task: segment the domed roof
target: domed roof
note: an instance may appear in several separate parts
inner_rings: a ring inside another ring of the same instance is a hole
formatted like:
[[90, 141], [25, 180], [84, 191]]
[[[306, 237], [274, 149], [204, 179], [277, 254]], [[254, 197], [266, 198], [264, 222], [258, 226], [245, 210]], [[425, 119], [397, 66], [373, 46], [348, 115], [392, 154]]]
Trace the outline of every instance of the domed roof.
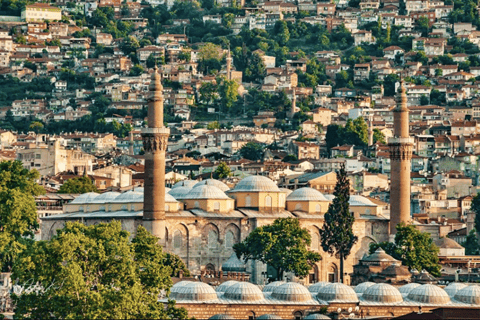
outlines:
[[352, 206], [372, 206], [376, 207], [377, 205], [367, 198], [362, 196], [356, 195], [350, 195], [349, 205]]
[[256, 318], [258, 320], [281, 320], [282, 318], [277, 315], [269, 314], [266, 314], [262, 315]]
[[171, 188], [165, 187], [165, 192], [169, 193], [168, 192], [172, 189]]
[[193, 187], [194, 188], [201, 185], [210, 185], [214, 186], [218, 188], [224, 192], [230, 190], [230, 188], [224, 183], [218, 180], [214, 179], [205, 179], [207, 180], [203, 180], [195, 184]]
[[224, 293], [228, 287], [229, 287], [239, 282], [235, 280], [230, 280], [225, 282], [224, 282], [221, 284], [216, 288], [216, 292], [220, 293]]
[[323, 195], [322, 193], [315, 189], [307, 187], [303, 187], [305, 188], [301, 188], [297, 189], [287, 196], [286, 200], [289, 201], [328, 201]]
[[179, 288], [180, 288], [187, 285], [187, 284], [191, 282], [192, 281], [182, 281], [173, 285], [171, 289], [170, 290], [170, 299], [175, 299], [175, 296], [178, 292]]
[[454, 297], [457, 301], [470, 304], [480, 305], [480, 286], [478, 285], [469, 285], [462, 289], [457, 292]]
[[92, 203], [106, 203], [111, 202], [117, 197], [121, 194], [117, 192], [106, 192], [104, 193], [99, 195], [94, 198], [91, 202]]
[[435, 246], [436, 244], [439, 248], [458, 249], [464, 249], [464, 247], [463, 247], [454, 240], [449, 238], [444, 238], [446, 237], [442, 238], [441, 238], [435, 241]]
[[193, 188], [197, 183], [197, 181], [191, 180], [181, 180], [183, 181], [179, 181], [172, 186], [172, 189], [175, 189], [179, 187], [184, 187]]
[[113, 202], [122, 203], [142, 202], [144, 201], [144, 194], [140, 192], [132, 191], [129, 191], [125, 192], [116, 197]]
[[451, 298], [453, 298], [458, 291], [466, 287], [467, 285], [458, 282], [455, 282], [451, 283], [447, 286], [444, 289]]
[[280, 190], [276, 184], [270, 179], [266, 177], [262, 176], [249, 176], [239, 181], [233, 190], [229, 192], [280, 192]]
[[206, 301], [213, 300], [217, 299], [217, 295], [215, 291], [212, 287], [205, 283], [201, 282], [190, 282], [185, 285], [178, 288], [175, 296], [175, 300], [185, 300], [202, 301]]
[[88, 192], [90, 193], [85, 193], [75, 198], [71, 203], [72, 204], [83, 204], [92, 203], [92, 202], [96, 197], [100, 196], [100, 194], [93, 192]]
[[180, 200], [184, 199], [184, 198], [192, 189], [188, 187], [178, 187], [170, 190], [168, 193], [174, 197], [175, 199]]
[[140, 192], [144, 192], [144, 187], [134, 187], [133, 191]]
[[365, 282], [361, 283], [356, 286], [355, 285], [354, 291], [358, 294], [363, 294], [365, 291], [367, 289], [375, 284], [376, 283], [370, 282]]
[[302, 302], [312, 300], [312, 296], [308, 289], [304, 286], [298, 283], [292, 282], [288, 282], [276, 287], [272, 292], [271, 297], [280, 300], [284, 301], [297, 302]]
[[311, 314], [303, 318], [305, 320], [327, 320], [332, 319], [326, 315], [316, 313], [318, 314]]
[[340, 283], [332, 283], [328, 285], [321, 288], [317, 294], [317, 298], [329, 302], [358, 302], [358, 297], [354, 290], [350, 287], [344, 284]]
[[379, 302], [386, 303], [396, 303], [404, 301], [402, 295], [399, 290], [391, 285], [384, 283], [378, 283], [366, 289], [362, 296], [365, 301]]
[[233, 253], [230, 257], [222, 266], [222, 271], [225, 272], [242, 272], [246, 271], [246, 267], [244, 263], [239, 259], [235, 253]]
[[386, 253], [383, 249], [379, 247], [374, 253], [364, 258], [362, 258], [363, 261], [376, 262], [394, 262], [398, 261], [391, 256]]
[[318, 282], [309, 286], [308, 289], [312, 294], [317, 294], [320, 289], [321, 288], [329, 284], [329, 282]]
[[291, 194], [293, 191], [287, 188], [280, 188], [278, 189], [282, 192], [285, 192], [287, 196]]
[[405, 285], [404, 285], [399, 288], [399, 292], [404, 296], [406, 296], [414, 289], [420, 286], [421, 286], [421, 284], [415, 283], [410, 283]]
[[263, 294], [259, 287], [251, 283], [247, 282], [239, 282], [232, 285], [227, 288], [224, 294], [224, 298], [233, 300], [244, 301], [258, 301], [264, 298]]
[[219, 314], [215, 315], [209, 318], [208, 320], [234, 320], [236, 319], [232, 316], [225, 314]]
[[442, 305], [450, 302], [450, 298], [446, 292], [441, 288], [437, 286], [430, 284], [424, 284], [410, 291], [408, 295], [408, 299], [415, 302], [433, 304]]
[[223, 191], [216, 187], [212, 185], [202, 185], [192, 188], [189, 193], [184, 196], [184, 199], [192, 200], [195, 199], [230, 199]]
[[178, 203], [178, 202], [173, 196], [168, 193], [165, 193], [165, 202], [168, 203]]
[[266, 292], [273, 292], [274, 289], [279, 286], [286, 283], [285, 281], [275, 281], [270, 283], [269, 283], [264, 287], [262, 291], [265, 293]]

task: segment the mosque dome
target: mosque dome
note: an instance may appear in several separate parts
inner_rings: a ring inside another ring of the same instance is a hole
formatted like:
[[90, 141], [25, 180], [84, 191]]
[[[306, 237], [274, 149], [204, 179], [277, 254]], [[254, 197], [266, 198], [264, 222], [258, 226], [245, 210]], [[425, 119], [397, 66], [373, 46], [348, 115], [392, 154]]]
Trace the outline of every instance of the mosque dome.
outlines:
[[273, 290], [277, 287], [286, 283], [285, 281], [275, 281], [270, 283], [269, 283], [263, 288], [263, 292], [273, 292]]
[[144, 197], [143, 193], [134, 191], [129, 191], [125, 192], [116, 197], [113, 202], [122, 203], [142, 202], [144, 201]]
[[192, 282], [190, 281], [182, 281], [173, 285], [170, 291], [170, 295], [169, 298], [171, 299], [175, 299], [175, 296], [178, 292], [179, 288], [183, 287]]
[[133, 191], [140, 192], [144, 192], [144, 187], [135, 187], [133, 190]]
[[264, 299], [262, 291], [256, 285], [249, 282], [237, 282], [227, 288], [224, 294], [224, 298], [233, 300], [242, 301], [258, 301]]
[[92, 202], [96, 197], [100, 196], [100, 194], [93, 192], [88, 192], [90, 193], [85, 193], [77, 197], [71, 202], [69, 203], [74, 204], [85, 204], [92, 203]]
[[239, 181], [233, 190], [229, 192], [280, 192], [280, 190], [276, 184], [270, 179], [266, 177], [262, 176], [249, 176]]
[[364, 282], [362, 283], [361, 283], [356, 286], [355, 285], [354, 291], [358, 294], [362, 294], [370, 287], [376, 284], [372, 282]]
[[213, 300], [217, 299], [217, 295], [215, 291], [212, 287], [205, 283], [201, 282], [190, 282], [185, 285], [178, 288], [175, 295], [175, 300], [185, 300], [202, 301], [206, 301]]
[[246, 271], [246, 267], [244, 263], [239, 259], [235, 253], [233, 253], [230, 257], [222, 266], [222, 271], [225, 272], [244, 272]]
[[422, 285], [418, 283], [410, 283], [405, 285], [404, 285], [399, 288], [399, 292], [404, 296], [406, 296], [414, 289]]
[[168, 192], [172, 189], [171, 188], [165, 187], [165, 192], [169, 193]]
[[175, 199], [180, 200], [184, 199], [185, 197], [192, 189], [188, 187], [179, 187], [175, 188], [172, 188], [168, 193], [174, 197]]
[[266, 314], [262, 315], [256, 318], [258, 320], [281, 320], [282, 318], [277, 315], [269, 314]]
[[224, 293], [226, 290], [226, 289], [235, 284], [239, 282], [235, 280], [230, 280], [225, 282], [224, 282], [221, 284], [216, 288], [216, 292], [220, 293]]
[[178, 202], [173, 196], [168, 193], [165, 193], [165, 202], [168, 203], [178, 203]]
[[175, 189], [179, 187], [184, 187], [193, 188], [197, 183], [197, 181], [191, 180], [181, 180], [183, 181], [179, 181], [172, 186], [172, 189]]
[[376, 207], [377, 205], [367, 198], [362, 196], [356, 195], [350, 195], [349, 205], [352, 206], [372, 206]]
[[302, 302], [311, 300], [312, 298], [311, 294], [308, 289], [304, 286], [298, 283], [292, 282], [288, 282], [276, 287], [272, 292], [271, 297], [279, 300], [293, 302]]
[[308, 187], [303, 187], [305, 188], [301, 188], [297, 189], [287, 196], [286, 200], [289, 201], [328, 201], [318, 190]]
[[441, 288], [437, 286], [430, 284], [424, 284], [410, 291], [408, 295], [408, 299], [415, 302], [442, 305], [450, 302], [450, 298], [446, 292]]
[[95, 197], [91, 202], [92, 203], [106, 203], [111, 202], [115, 199], [121, 194], [117, 192], [105, 192]]
[[402, 295], [399, 290], [391, 285], [384, 283], [379, 283], [371, 286], [365, 290], [362, 296], [364, 300], [373, 302], [390, 303], [396, 303], [404, 301]]
[[279, 188], [280, 191], [286, 193], [287, 196], [291, 194], [293, 191], [287, 188]]
[[480, 286], [478, 285], [469, 285], [464, 288], [459, 290], [455, 295], [454, 297], [457, 301], [465, 303], [470, 304], [480, 305]]
[[317, 294], [320, 289], [321, 288], [329, 284], [328, 282], [318, 282], [309, 286], [308, 289], [312, 294]]
[[194, 185], [193, 188], [203, 185], [209, 185], [214, 186], [218, 188], [224, 192], [225, 192], [231, 189], [224, 183], [218, 180], [214, 179], [207, 179], [199, 182]]
[[208, 320], [234, 320], [236, 319], [232, 316], [225, 314], [219, 314], [215, 315], [209, 318]]
[[358, 297], [354, 290], [350, 287], [344, 284], [340, 283], [332, 283], [328, 285], [321, 288], [317, 294], [317, 298], [329, 302], [358, 302]]
[[205, 199], [230, 199], [224, 192], [217, 187], [216, 187], [212, 185], [201, 185], [191, 189], [189, 193], [184, 196], [184, 199], [188, 200]]
[[362, 259], [363, 261], [376, 262], [395, 262], [398, 261], [391, 256], [386, 253], [383, 249], [379, 247], [375, 252]]
[[451, 283], [447, 286], [444, 289], [451, 298], [453, 298], [458, 291], [466, 287], [467, 285], [458, 282], [455, 282]]
[[326, 315], [316, 313], [318, 314], [311, 314], [303, 318], [305, 320], [327, 320], [332, 319]]

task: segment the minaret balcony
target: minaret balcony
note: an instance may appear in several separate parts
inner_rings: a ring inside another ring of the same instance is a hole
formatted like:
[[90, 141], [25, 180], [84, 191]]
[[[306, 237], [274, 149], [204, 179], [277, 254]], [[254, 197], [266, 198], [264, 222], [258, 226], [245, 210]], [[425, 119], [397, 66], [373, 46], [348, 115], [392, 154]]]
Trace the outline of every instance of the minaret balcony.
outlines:
[[410, 137], [392, 137], [388, 139], [388, 144], [414, 144], [414, 138]]
[[142, 128], [141, 132], [143, 133], [141, 134], [170, 134], [170, 129], [165, 127], [161, 127], [163, 128]]

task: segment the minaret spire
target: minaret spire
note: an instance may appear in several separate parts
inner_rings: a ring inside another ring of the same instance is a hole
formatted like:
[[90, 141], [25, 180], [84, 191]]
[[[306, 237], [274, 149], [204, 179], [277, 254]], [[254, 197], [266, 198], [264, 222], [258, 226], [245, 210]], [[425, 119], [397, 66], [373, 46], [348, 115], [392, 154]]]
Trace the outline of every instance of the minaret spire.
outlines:
[[401, 80], [399, 93], [397, 96], [397, 104], [393, 111], [394, 123], [394, 136], [389, 139], [389, 143], [391, 164], [391, 176], [390, 199], [391, 208], [390, 221], [390, 236], [396, 234], [396, 226], [400, 223], [409, 224], [411, 220], [410, 211], [410, 182], [411, 162], [413, 147], [413, 140], [410, 136], [409, 131], [409, 110], [407, 106], [407, 98], [405, 85], [403, 80]]
[[144, 203], [143, 224], [146, 229], [159, 238], [159, 243], [165, 246], [165, 158], [170, 130], [164, 126], [163, 110], [164, 106], [163, 88], [157, 66], [155, 66], [151, 79], [147, 101], [148, 101], [148, 121], [147, 128], [142, 128], [142, 136], [145, 154]]
[[227, 80], [232, 80], [231, 71], [232, 58], [231, 56], [230, 47], [228, 50], [228, 54], [226, 60], [226, 72]]

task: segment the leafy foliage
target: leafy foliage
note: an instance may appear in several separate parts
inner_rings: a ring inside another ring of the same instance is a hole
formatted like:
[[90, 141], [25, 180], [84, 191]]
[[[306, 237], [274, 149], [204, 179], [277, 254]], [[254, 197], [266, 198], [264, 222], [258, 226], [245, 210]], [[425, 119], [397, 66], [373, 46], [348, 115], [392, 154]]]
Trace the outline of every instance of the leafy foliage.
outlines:
[[412, 269], [414, 268], [420, 271], [425, 270], [434, 276], [440, 276], [440, 268], [438, 255], [439, 249], [433, 242], [429, 233], [421, 232], [412, 225], [399, 224], [396, 228], [397, 232], [395, 236], [395, 243], [385, 242], [377, 244], [373, 242], [370, 246], [370, 253], [373, 253], [377, 248], [381, 247], [388, 254], [397, 259], [402, 261], [402, 263]]
[[239, 152], [242, 157], [249, 160], [253, 160], [254, 161], [263, 159], [264, 149], [262, 145], [258, 143], [254, 142], [249, 142], [243, 146], [242, 147]]
[[472, 229], [467, 236], [465, 241], [461, 244], [465, 249], [465, 254], [468, 255], [479, 255], [480, 253], [480, 247], [479, 240], [476, 234], [476, 230]]
[[91, 192], [98, 192], [98, 190], [90, 178], [86, 177], [78, 177], [80, 178], [75, 178], [69, 179], [66, 181], [64, 183], [60, 188], [58, 192], [58, 193], [62, 193], [64, 194], [68, 193], [73, 194], [81, 194]]
[[278, 279], [283, 279], [283, 272], [293, 272], [296, 276], [303, 277], [307, 275], [315, 262], [318, 262], [321, 258], [318, 253], [311, 251], [307, 248], [311, 243], [311, 237], [307, 229], [301, 228], [298, 220], [293, 218], [279, 218], [274, 221], [272, 225], [267, 225], [256, 228], [243, 242], [235, 244], [233, 248], [238, 257], [246, 261], [251, 260], [255, 260], [263, 262], [277, 270]]
[[330, 149], [338, 145], [348, 144], [352, 144], [358, 146], [364, 146], [368, 144], [368, 126], [362, 116], [354, 120], [348, 119], [345, 127], [339, 126], [341, 125], [332, 124], [327, 127], [326, 140], [327, 148]]
[[232, 174], [230, 167], [224, 162], [220, 162], [215, 171], [215, 174], [221, 179], [227, 178], [233, 175]]

